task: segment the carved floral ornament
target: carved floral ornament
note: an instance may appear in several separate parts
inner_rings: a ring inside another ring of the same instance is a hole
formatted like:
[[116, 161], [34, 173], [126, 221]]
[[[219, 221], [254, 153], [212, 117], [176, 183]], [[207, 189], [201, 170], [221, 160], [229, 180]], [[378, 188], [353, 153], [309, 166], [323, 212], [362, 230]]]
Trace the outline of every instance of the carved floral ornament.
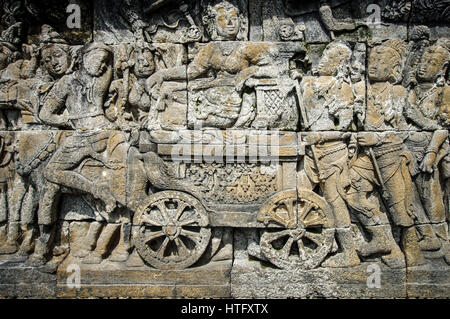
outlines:
[[[81, 12], [94, 18], [89, 27], [73, 30], [43, 14], [59, 4], [46, 0], [39, 10], [29, 1], [4, 1], [1, 9], [0, 66], [0, 272], [4, 260], [26, 265], [33, 269], [53, 273], [72, 261], [88, 269], [105, 269], [111, 265], [129, 269], [166, 271], [198, 268], [221, 261], [232, 263], [244, 255], [271, 267], [270, 271], [304, 271], [347, 268], [355, 270], [373, 261], [392, 271], [441, 261], [446, 272], [450, 259], [449, 222], [449, 158], [450, 91], [449, 86], [450, 40], [446, 37], [448, 1], [389, 1], [380, 8], [382, 23], [374, 27], [367, 20], [367, 13], [358, 1], [318, 1], [305, 7], [294, 1], [259, 2], [251, 0], [103, 1], [90, 5], [81, 1]], [[431, 25], [419, 9], [425, 6], [437, 22]]]

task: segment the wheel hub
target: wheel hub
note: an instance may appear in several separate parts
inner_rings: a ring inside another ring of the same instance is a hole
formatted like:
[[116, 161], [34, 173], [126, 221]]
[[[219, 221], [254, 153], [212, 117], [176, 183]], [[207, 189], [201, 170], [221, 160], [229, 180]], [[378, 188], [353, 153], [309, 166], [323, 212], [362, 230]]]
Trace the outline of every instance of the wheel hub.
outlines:
[[173, 225], [166, 225], [168, 226], [163, 226], [162, 231], [163, 229], [164, 234], [169, 237], [170, 240], [173, 240], [178, 237], [180, 233], [181, 227], [180, 227]]
[[300, 228], [298, 229], [292, 230], [291, 235], [292, 238], [296, 241], [297, 241], [304, 237], [306, 230], [302, 228]]

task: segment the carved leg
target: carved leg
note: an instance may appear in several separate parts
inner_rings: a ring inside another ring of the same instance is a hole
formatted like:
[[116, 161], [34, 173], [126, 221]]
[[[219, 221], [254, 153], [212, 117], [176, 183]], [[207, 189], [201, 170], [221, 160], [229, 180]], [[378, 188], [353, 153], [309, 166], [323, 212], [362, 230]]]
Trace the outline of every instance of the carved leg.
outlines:
[[111, 242], [111, 240], [116, 232], [120, 228], [120, 224], [107, 224], [106, 226], [100, 235], [99, 240], [98, 238], [96, 249], [83, 259], [82, 263], [89, 264], [100, 264], [102, 261], [104, 256], [108, 253]]
[[19, 247], [18, 242], [20, 238], [19, 225], [18, 218], [17, 214], [14, 214], [13, 210], [8, 214], [7, 192], [6, 185], [1, 185], [0, 194], [0, 221], [8, 221], [6, 228], [7, 232], [6, 242], [0, 247], [0, 254], [12, 254], [16, 253]]
[[439, 237], [441, 244], [441, 250], [443, 254], [445, 262], [450, 265], [450, 243], [448, 233], [448, 226], [445, 222], [441, 222], [443, 223], [433, 225], [434, 230], [438, 237]]
[[322, 265], [324, 267], [340, 268], [356, 266], [360, 264], [360, 260], [356, 253], [355, 247], [351, 232], [351, 227], [347, 228], [336, 229], [337, 237], [338, 241], [342, 250], [343, 251], [327, 259]]
[[223, 246], [216, 255], [213, 256], [212, 261], [214, 261], [229, 260], [233, 258], [233, 234], [232, 229], [224, 229], [224, 233], [222, 239], [222, 244]]
[[417, 266], [422, 265], [426, 263], [426, 261], [422, 253], [418, 244], [418, 240], [416, 232], [415, 227], [406, 227], [402, 229], [401, 240], [402, 247], [406, 258], [406, 263], [408, 267]]
[[330, 205], [332, 207], [335, 218], [335, 223], [337, 230], [337, 238], [341, 251], [334, 256], [330, 257], [323, 265], [326, 267], [350, 267], [359, 265], [360, 261], [355, 248], [355, 244], [351, 232], [351, 222], [350, 217], [346, 203], [338, 193], [337, 189], [338, 177], [337, 179], [338, 174], [336, 172], [326, 180], [323, 186], [324, 197]]
[[20, 217], [21, 227], [23, 235], [23, 239], [18, 252], [18, 257], [28, 257], [34, 248], [34, 238], [35, 228], [34, 224], [35, 220], [35, 213], [38, 203], [38, 199], [36, 195], [36, 191], [34, 187], [30, 186], [24, 197], [16, 210], [20, 210]]
[[0, 185], [0, 222], [8, 221], [8, 214], [7, 195], [6, 186], [2, 185]]
[[120, 227], [120, 237], [118, 245], [111, 255], [110, 260], [114, 262], [123, 262], [127, 261], [131, 247], [130, 241], [131, 231], [131, 225], [129, 224], [122, 224]]
[[20, 238], [20, 234], [19, 227], [20, 226], [19, 222], [9, 222], [7, 228], [7, 239], [5, 243], [1, 246], [0, 247], [0, 254], [12, 254], [16, 253], [19, 247], [18, 242]]
[[45, 189], [39, 203], [38, 216], [38, 221], [40, 233], [39, 237], [36, 241], [34, 252], [26, 264], [33, 266], [43, 266], [47, 261], [47, 256], [50, 251], [50, 247], [53, 241], [55, 230], [55, 224], [57, 215], [56, 208], [60, 189], [58, 185], [49, 183], [46, 183], [44, 187]]
[[82, 243], [82, 248], [77, 251], [72, 255], [79, 258], [83, 258], [90, 254], [95, 248], [102, 228], [103, 224], [97, 221], [93, 221], [95, 222], [90, 223], [88, 233], [84, 239]]
[[0, 245], [3, 245], [6, 241], [7, 233], [7, 229], [6, 223], [2, 222], [0, 222]]
[[34, 247], [33, 237], [34, 233], [34, 226], [32, 225], [22, 225], [21, 227], [23, 234], [23, 240], [19, 249], [17, 253], [20, 256], [27, 256], [30, 254]]
[[50, 246], [52, 242], [54, 237], [55, 229], [54, 225], [39, 225], [40, 232], [40, 236], [36, 241], [34, 253], [32, 255], [27, 261], [26, 264], [32, 266], [37, 267], [46, 264], [47, 260], [47, 256], [50, 250]]
[[84, 148], [80, 148], [77, 152], [65, 153], [63, 147], [57, 150], [52, 159], [46, 168], [44, 173], [47, 180], [55, 184], [62, 185], [91, 195], [102, 200], [106, 207], [107, 213], [111, 212], [115, 209], [117, 201], [108, 186], [104, 184], [95, 184], [80, 174], [72, 170], [76, 167], [86, 158], [91, 157], [90, 149]]

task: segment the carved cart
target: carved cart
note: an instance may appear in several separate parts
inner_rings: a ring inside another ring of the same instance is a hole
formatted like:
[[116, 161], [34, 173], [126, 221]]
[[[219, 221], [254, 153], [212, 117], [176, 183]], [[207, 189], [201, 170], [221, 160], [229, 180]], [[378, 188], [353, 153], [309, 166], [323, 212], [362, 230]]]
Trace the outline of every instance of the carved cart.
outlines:
[[264, 131], [241, 131], [181, 132], [182, 140], [175, 143], [157, 143], [157, 152], [179, 179], [185, 181], [186, 190], [167, 190], [154, 193], [143, 203], [134, 215], [133, 241], [140, 256], [149, 264], [160, 269], [180, 269], [189, 267], [198, 261], [210, 243], [212, 227], [256, 228], [261, 230], [260, 244], [261, 254], [274, 265], [284, 269], [311, 269], [319, 266], [332, 248], [334, 239], [334, 222], [330, 207], [322, 197], [312, 191], [297, 187], [297, 167], [304, 154], [304, 149], [296, 132]]

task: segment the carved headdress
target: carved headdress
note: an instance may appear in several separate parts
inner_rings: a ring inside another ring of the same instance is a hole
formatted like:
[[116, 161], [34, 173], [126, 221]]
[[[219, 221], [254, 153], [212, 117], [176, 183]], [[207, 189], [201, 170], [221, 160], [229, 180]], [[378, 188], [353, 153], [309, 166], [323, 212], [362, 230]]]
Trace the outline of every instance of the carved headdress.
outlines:
[[448, 81], [449, 73], [450, 67], [449, 69], [450, 59], [450, 39], [446, 38], [440, 38], [435, 44], [427, 48], [426, 51], [427, 52], [435, 54], [439, 54], [442, 58], [440, 61], [441, 63], [440, 70], [441, 70], [437, 76], [437, 81], [441, 83], [438, 84], [443, 85], [447, 79]]
[[0, 38], [0, 51], [6, 56], [7, 64], [10, 64], [21, 58], [21, 50], [19, 49], [21, 41], [21, 35], [23, 26], [21, 22], [19, 22], [14, 24], [2, 32]]
[[62, 38], [60, 34], [53, 28], [51, 26], [44, 24], [41, 28], [40, 38], [40, 42], [43, 43], [53, 43], [68, 44], [66, 40]]
[[19, 51], [19, 46], [21, 42], [21, 36], [23, 28], [23, 23], [19, 22], [12, 25], [5, 30], [1, 33], [0, 41], [1, 45], [5, 46], [10, 50], [13, 52], [18, 51]]
[[390, 51], [393, 55], [392, 61], [384, 61], [392, 66], [392, 72], [390, 82], [394, 84], [400, 83], [403, 78], [403, 71], [405, 66], [406, 60], [406, 52], [407, 44], [402, 40], [393, 39], [387, 41], [383, 43], [380, 47]]

